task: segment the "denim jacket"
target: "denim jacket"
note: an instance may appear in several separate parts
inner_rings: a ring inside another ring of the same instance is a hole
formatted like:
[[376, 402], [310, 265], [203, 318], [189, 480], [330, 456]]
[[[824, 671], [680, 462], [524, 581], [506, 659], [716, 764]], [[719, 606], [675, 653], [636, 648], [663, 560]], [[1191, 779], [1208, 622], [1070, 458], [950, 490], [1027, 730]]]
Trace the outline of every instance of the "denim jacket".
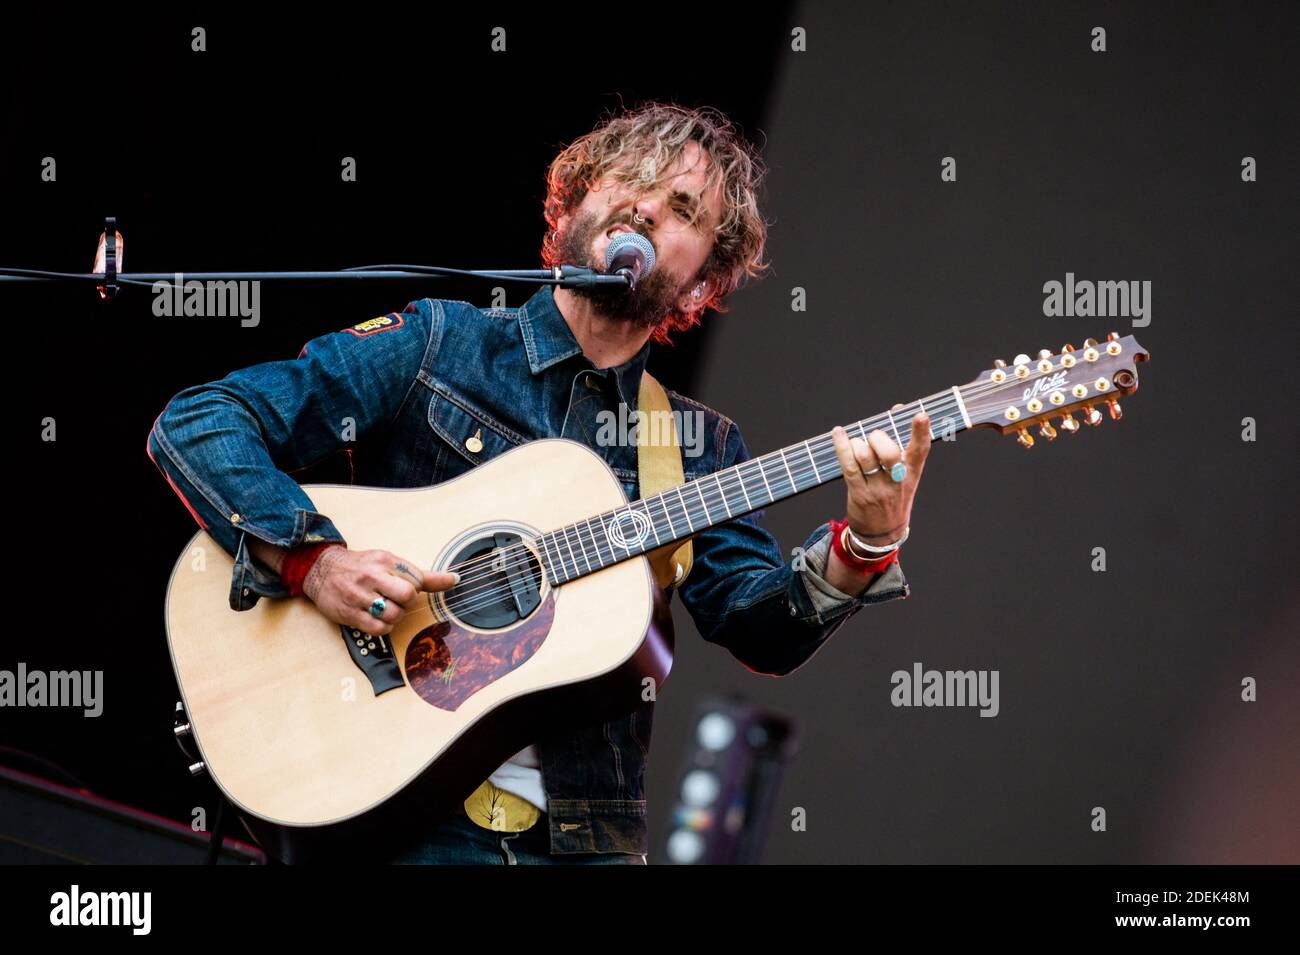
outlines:
[[[261, 363], [176, 393], [156, 419], [146, 441], [149, 455], [199, 524], [236, 559], [229, 599], [232, 610], [248, 610], [260, 599], [288, 596], [277, 575], [250, 555], [249, 536], [286, 548], [313, 541], [346, 541], [290, 474], [341, 451], [349, 456], [356, 485], [405, 488], [440, 484], [530, 439], [563, 436], [591, 446], [608, 463], [631, 501], [639, 498], [636, 443], [596, 440], [600, 424], [620, 409], [634, 411], [650, 343], [624, 364], [601, 370], [586, 357], [555, 303], [550, 286], [543, 286], [520, 308], [479, 308], [463, 301], [422, 299], [394, 312], [308, 341], [296, 359]], [[756, 512], [704, 530], [694, 538], [694, 567], [678, 590], [703, 639], [722, 646], [753, 673], [786, 676], [807, 661], [849, 617], [864, 605], [907, 596], [909, 589], [897, 561], [856, 598], [842, 593], [824, 580], [830, 527], [823, 523], [804, 540], [804, 560], [786, 560]], [[654, 704], [650, 700], [619, 719], [536, 741], [547, 799], [552, 853], [647, 852], [645, 776]], [[703, 425], [692, 437], [678, 423], [685, 476], [690, 481], [750, 458], [736, 423], [696, 401], [669, 390], [670, 407]]]

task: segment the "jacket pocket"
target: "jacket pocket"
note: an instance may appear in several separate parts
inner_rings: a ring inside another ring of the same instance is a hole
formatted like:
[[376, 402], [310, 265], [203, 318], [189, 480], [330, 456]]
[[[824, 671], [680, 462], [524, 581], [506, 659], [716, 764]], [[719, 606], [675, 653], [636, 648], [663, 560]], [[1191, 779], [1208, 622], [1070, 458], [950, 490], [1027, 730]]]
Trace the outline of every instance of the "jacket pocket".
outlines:
[[427, 415], [430, 428], [443, 443], [471, 465], [477, 466], [512, 448], [527, 442], [528, 438], [503, 425], [492, 416], [436, 379], [432, 384]]

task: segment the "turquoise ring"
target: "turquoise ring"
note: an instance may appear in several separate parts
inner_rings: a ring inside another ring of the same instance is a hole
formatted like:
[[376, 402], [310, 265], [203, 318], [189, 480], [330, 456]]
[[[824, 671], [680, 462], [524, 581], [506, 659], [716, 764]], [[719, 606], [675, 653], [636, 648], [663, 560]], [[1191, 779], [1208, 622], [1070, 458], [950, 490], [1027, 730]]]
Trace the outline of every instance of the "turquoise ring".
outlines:
[[372, 603], [368, 609], [370, 614], [376, 619], [381, 618], [386, 608], [386, 602], [384, 596], [378, 596]]
[[905, 478], [907, 474], [907, 466], [901, 461], [896, 463], [891, 467], [889, 472], [890, 476], [895, 483], [901, 483]]

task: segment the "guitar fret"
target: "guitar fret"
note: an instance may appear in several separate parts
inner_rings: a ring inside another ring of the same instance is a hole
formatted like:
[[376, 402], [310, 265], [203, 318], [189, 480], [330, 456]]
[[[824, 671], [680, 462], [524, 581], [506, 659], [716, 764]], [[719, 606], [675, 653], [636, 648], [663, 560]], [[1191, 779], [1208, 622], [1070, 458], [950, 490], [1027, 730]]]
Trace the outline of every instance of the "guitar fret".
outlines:
[[612, 520], [612, 515], [602, 514], [598, 515], [600, 522], [602, 536], [607, 543], [609, 549], [611, 562], [613, 562], [616, 556], [614, 543], [609, 531], [607, 516]]
[[661, 539], [656, 526], [657, 522], [651, 517], [648, 502], [644, 502], [643, 511], [648, 520], [651, 531], [654, 536], [657, 545], [661, 543]]
[[900, 448], [904, 447], [904, 442], [899, 434], [897, 426], [893, 417], [892, 412], [886, 411], [896, 441]]
[[[581, 530], [575, 527], [580, 551], [584, 560], [587, 564], [588, 572], [591, 572], [591, 562], [587, 552], [587, 548], [581, 537]], [[592, 536], [589, 519], [583, 523], [586, 527], [589, 537], [591, 537], [593, 544], [596, 543], [594, 536]]]
[[673, 490], [675, 490], [680, 501], [681, 501], [684, 513], [690, 530], [694, 534], [695, 528], [681, 492], [680, 487], [678, 487]]
[[822, 480], [815, 459], [808, 441], [807, 439], [803, 442], [805, 450], [809, 457], [817, 483], [821, 484]]
[[569, 562], [564, 558], [564, 554], [560, 547], [560, 544], [563, 538], [560, 536], [553, 538], [553, 542], [560, 559], [560, 566], [565, 578], [569, 579], [576, 576], [576, 567], [570, 568]]
[[767, 491], [769, 502], [775, 500], [775, 496], [772, 492], [766, 477], [762, 462], [762, 457], [756, 459], [756, 461], [760, 475]]
[[571, 558], [573, 558], [573, 564], [575, 572], [577, 571], [578, 567], [577, 560], [574, 556], [571, 544], [568, 537], [568, 529], [567, 527], [563, 529], [564, 531], [564, 542]]
[[706, 522], [712, 524], [712, 518], [708, 508], [707, 502], [704, 497], [702, 489], [698, 481], [689, 482], [694, 485], [700, 498], [704, 510]]
[[953, 386], [951, 390], [956, 402], [957, 406], [961, 413], [964, 424], [968, 430], [972, 427], [971, 421], [968, 415], [963, 399], [957, 386]]
[[[607, 563], [603, 550], [604, 546], [609, 543], [602, 514], [588, 520], [584, 523], [586, 523], [594, 546], [597, 562], [601, 567]], [[599, 531], [592, 526], [592, 520], [597, 520], [599, 524]], [[609, 546], [609, 556], [611, 560], [614, 556], [612, 545]]]
[[668, 521], [669, 529], [669, 537], [675, 539], [677, 536], [676, 531], [672, 521], [671, 514], [667, 506], [665, 494], [661, 494], [656, 497], [660, 502], [661, 507]]
[[601, 560], [605, 560], [603, 553], [608, 550], [610, 563], [615, 559], [615, 548], [609, 534], [608, 523], [609, 516], [606, 512], [596, 516], [599, 528], [597, 535], [597, 541], [598, 547], [597, 552]]
[[791, 488], [791, 492], [794, 493], [799, 490], [789, 466], [788, 460], [786, 458], [784, 451], [780, 451], [779, 454], [790, 481]]
[[716, 473], [711, 476], [717, 486], [723, 505], [729, 520], [733, 516], [727, 497], [725, 490], [723, 489], [719, 475]]
[[548, 568], [549, 576], [553, 578], [557, 576], [556, 565], [550, 554], [548, 547], [548, 539], [553, 535], [547, 534], [543, 534], [540, 539], [542, 545], [542, 549], [547, 561], [551, 566]]
[[743, 466], [738, 466], [735, 473], [746, 504], [747, 511], [751, 511], [754, 509], [752, 503], [749, 498], [745, 484], [743, 472]]

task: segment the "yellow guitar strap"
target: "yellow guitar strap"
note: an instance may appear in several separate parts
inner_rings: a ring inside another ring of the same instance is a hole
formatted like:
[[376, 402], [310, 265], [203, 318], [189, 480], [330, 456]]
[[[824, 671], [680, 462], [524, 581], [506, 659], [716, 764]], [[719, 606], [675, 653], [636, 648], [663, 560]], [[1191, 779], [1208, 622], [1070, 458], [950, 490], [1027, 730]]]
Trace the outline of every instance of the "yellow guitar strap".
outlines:
[[[667, 395], [661, 384], [647, 372], [643, 370], [639, 389], [638, 464], [641, 499], [683, 484], [685, 479], [676, 425]], [[672, 586], [679, 587], [691, 570], [693, 554], [692, 542], [688, 539], [650, 552], [646, 555], [650, 561], [657, 585], [662, 589]], [[654, 440], [662, 435], [667, 435], [667, 442]]]

